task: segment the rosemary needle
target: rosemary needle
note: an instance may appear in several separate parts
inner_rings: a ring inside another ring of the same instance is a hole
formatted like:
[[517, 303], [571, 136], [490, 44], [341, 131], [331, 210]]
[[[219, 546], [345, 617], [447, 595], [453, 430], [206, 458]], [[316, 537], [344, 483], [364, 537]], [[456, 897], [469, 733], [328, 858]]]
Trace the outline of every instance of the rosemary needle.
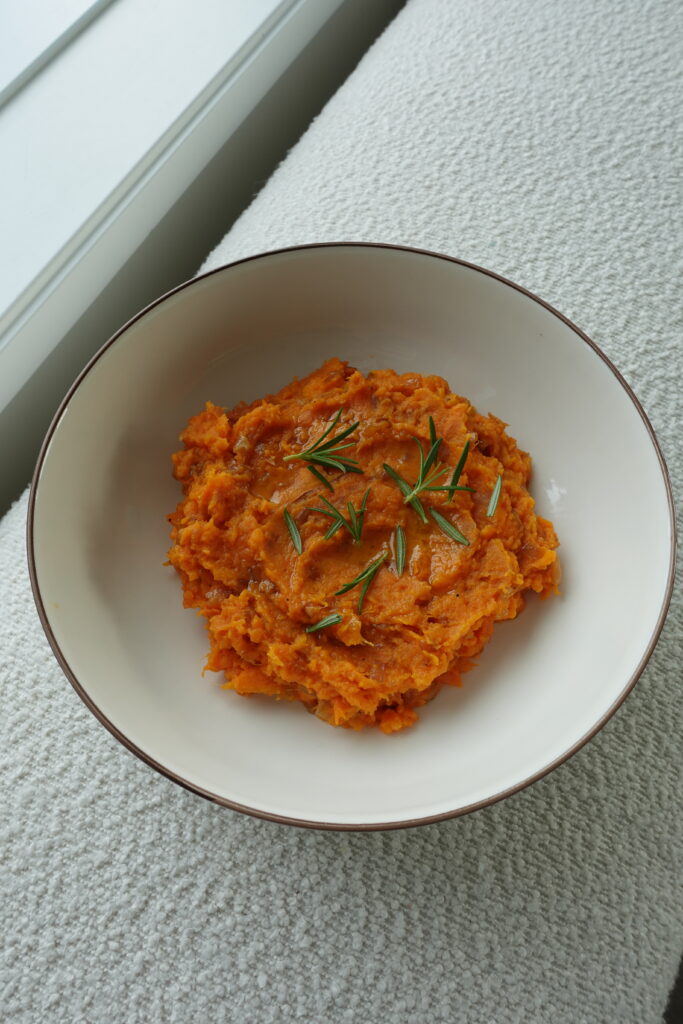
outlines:
[[331, 491], [334, 491], [334, 488], [331, 482], [313, 465], [309, 464], [306, 468], [327, 488]]
[[469, 545], [469, 540], [448, 520], [435, 509], [430, 507], [430, 514], [436, 523], [443, 532], [452, 539], [464, 545]]
[[488, 506], [486, 514], [489, 518], [494, 516], [500, 496], [502, 485], [502, 475], [499, 475], [494, 486]]
[[460, 476], [463, 470], [469, 451], [470, 445], [470, 441], [468, 440], [465, 445], [458, 461], [452, 475], [448, 490], [448, 495], [449, 501], [452, 499], [458, 484]]
[[397, 525], [395, 529], [395, 540], [396, 562], [397, 573], [400, 577], [403, 573], [405, 564], [406, 548], [405, 532], [401, 525]]
[[305, 632], [312, 633], [317, 631], [339, 623], [343, 621], [343, 616], [337, 613], [333, 613], [320, 620], [320, 621], [306, 628]]
[[335, 594], [335, 596], [343, 594], [361, 584], [362, 585], [358, 603], [358, 613], [361, 614], [363, 602], [369, 588], [377, 572], [389, 555], [385, 552], [366, 567], [355, 579], [341, 587]]
[[283, 516], [292, 539], [292, 541], [298, 555], [302, 555], [303, 547], [301, 536], [297, 526], [287, 507], [285, 507], [283, 511]]

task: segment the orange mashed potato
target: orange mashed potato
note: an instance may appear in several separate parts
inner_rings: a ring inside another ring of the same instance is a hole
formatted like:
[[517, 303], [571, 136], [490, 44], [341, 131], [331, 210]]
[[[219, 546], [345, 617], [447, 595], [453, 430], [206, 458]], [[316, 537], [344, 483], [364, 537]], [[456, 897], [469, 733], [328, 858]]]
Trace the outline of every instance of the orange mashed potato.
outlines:
[[[452, 393], [442, 378], [377, 370], [366, 375], [334, 358], [302, 380], [295, 380], [276, 394], [227, 411], [209, 402], [180, 435], [185, 447], [173, 455], [174, 473], [185, 494], [172, 516], [170, 561], [181, 578], [185, 604], [205, 616], [211, 646], [206, 668], [225, 673], [226, 687], [245, 695], [260, 694], [299, 702], [327, 723], [356, 729], [375, 725], [388, 734], [414, 724], [418, 709], [447, 685], [458, 685], [492, 634], [494, 623], [515, 617], [523, 608], [525, 590], [545, 596], [557, 591], [559, 568], [555, 550], [558, 542], [551, 523], [536, 515], [527, 487], [532, 463], [494, 415], [481, 416], [466, 399]], [[475, 491], [421, 493], [420, 499], [448, 519], [470, 542], [465, 546], [445, 534], [431, 518], [425, 525], [383, 467], [386, 462], [412, 484], [419, 476], [418, 437], [427, 453], [430, 445], [429, 416], [442, 440], [437, 460], [449, 470], [440, 483], [447, 483], [468, 439], [471, 446], [459, 483]], [[333, 494], [310, 473], [305, 460], [283, 461], [314, 443], [342, 408], [335, 434], [359, 420], [344, 456], [358, 460], [362, 474], [318, 467], [333, 485]], [[370, 486], [360, 543], [344, 528], [324, 540], [331, 519], [312, 509], [323, 495], [345, 513], [350, 500], [357, 509]], [[358, 614], [359, 587], [337, 597], [335, 593], [384, 553], [387, 557], [373, 578]], [[405, 570], [398, 575], [395, 525], [405, 530]], [[298, 556], [284, 516], [285, 506], [298, 526], [303, 550]], [[310, 633], [305, 630], [335, 612], [343, 621]], [[499, 475], [503, 481], [495, 513], [487, 517], [489, 501]]]

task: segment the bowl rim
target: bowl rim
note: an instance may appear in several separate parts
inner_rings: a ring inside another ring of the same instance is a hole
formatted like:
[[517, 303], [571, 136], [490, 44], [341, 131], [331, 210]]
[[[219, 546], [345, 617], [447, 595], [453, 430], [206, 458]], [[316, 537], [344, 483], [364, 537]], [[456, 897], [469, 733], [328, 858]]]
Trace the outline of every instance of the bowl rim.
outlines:
[[[31, 482], [27, 513], [26, 536], [29, 577], [40, 622], [59, 665], [78, 695], [99, 722], [131, 753], [159, 773], [185, 789], [221, 806], [267, 821], [324, 831], [357, 832], [386, 831], [436, 823], [465, 815], [492, 805], [532, 785], [566, 762], [596, 735], [624, 702], [635, 686], [649, 660], [659, 638], [670, 606], [675, 574], [677, 535], [672, 488], [667, 466], [654, 429], [638, 398], [619, 370], [592, 339], [567, 317], [534, 293], [504, 276], [474, 263], [437, 251], [391, 243], [346, 240], [294, 245], [264, 251], [223, 264], [187, 280], [158, 297], [125, 322], [90, 359], [71, 385], [53, 417], [40, 449]], [[212, 792], [190, 781], [157, 761], [134, 743], [114, 725], [93, 701], [69, 664], [53, 632], [42, 597], [38, 580], [34, 544], [34, 516], [37, 493], [43, 467], [52, 438], [71, 399], [102, 355], [134, 324], [154, 308], [173, 296], [212, 276], [244, 264], [287, 253], [328, 248], [364, 248], [405, 252], [446, 261], [485, 275], [515, 290], [538, 304], [566, 325], [596, 353], [613, 374], [637, 410], [649, 436], [658, 460], [667, 498], [670, 528], [669, 566], [665, 593], [650, 639], [636, 667], [618, 696], [593, 726], [564, 752], [527, 778], [491, 796], [459, 808], [427, 816], [384, 822], [346, 822], [318, 821], [275, 813], [246, 805]]]

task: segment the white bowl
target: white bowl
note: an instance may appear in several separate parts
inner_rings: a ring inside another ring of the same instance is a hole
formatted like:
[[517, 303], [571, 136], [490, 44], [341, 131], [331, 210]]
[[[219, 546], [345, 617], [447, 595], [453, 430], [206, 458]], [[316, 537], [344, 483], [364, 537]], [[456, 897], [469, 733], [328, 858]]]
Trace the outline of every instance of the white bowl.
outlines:
[[[230, 807], [279, 821], [342, 829], [388, 828], [438, 820], [484, 806], [520, 789], [568, 758], [603, 725], [632, 688], [652, 651], [665, 617], [673, 581], [674, 531], [670, 484], [652, 428], [625, 381], [591, 341], [545, 302], [488, 271], [440, 255], [386, 246], [337, 244], [295, 248], [247, 259], [189, 282], [148, 307], [105, 345], [73, 385], [49, 431], [36, 467], [29, 510], [29, 559], [37, 608], [56, 655], [80, 696], [104, 725], [141, 759], [189, 789]], [[418, 725], [397, 735], [332, 729], [296, 705], [238, 696], [219, 687], [220, 677], [201, 673], [209, 642], [201, 619], [182, 608], [179, 579], [164, 563], [169, 543], [167, 516], [181, 496], [169, 464], [180, 430], [208, 399], [228, 407], [272, 392], [336, 354], [362, 369], [383, 368], [439, 374], [484, 413], [491, 411], [509, 423], [510, 432], [534, 458], [532, 489], [540, 513], [553, 521], [561, 542], [562, 595], [543, 603], [533, 599], [518, 620], [498, 625], [476, 669], [466, 675], [462, 689], [447, 689], [422, 710]]]

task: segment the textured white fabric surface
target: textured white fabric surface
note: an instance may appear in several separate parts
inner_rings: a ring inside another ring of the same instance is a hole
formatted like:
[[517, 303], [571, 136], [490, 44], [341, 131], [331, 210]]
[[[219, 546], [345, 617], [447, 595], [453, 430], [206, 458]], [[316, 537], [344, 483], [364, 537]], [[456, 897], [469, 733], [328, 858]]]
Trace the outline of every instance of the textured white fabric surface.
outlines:
[[[56, 665], [41, 632], [30, 595], [24, 556], [25, 497], [0, 524], [0, 652], [2, 672], [1, 806], [3, 937], [0, 1018], [13, 1024], [156, 1022], [359, 1022], [643, 1024], [660, 1021], [683, 942], [681, 906], [681, 589], [650, 665], [624, 707], [599, 735], [566, 765], [522, 794], [466, 818], [411, 831], [367, 835], [306, 832], [261, 822], [207, 804], [150, 771], [119, 746], [82, 705]], [[683, 475], [678, 439], [681, 427], [681, 137], [683, 8], [678, 1], [411, 0], [207, 262], [207, 268], [242, 255], [297, 242], [346, 239], [391, 241], [441, 250], [483, 264], [529, 287], [577, 321], [617, 363], [644, 402], [677, 482]]]

